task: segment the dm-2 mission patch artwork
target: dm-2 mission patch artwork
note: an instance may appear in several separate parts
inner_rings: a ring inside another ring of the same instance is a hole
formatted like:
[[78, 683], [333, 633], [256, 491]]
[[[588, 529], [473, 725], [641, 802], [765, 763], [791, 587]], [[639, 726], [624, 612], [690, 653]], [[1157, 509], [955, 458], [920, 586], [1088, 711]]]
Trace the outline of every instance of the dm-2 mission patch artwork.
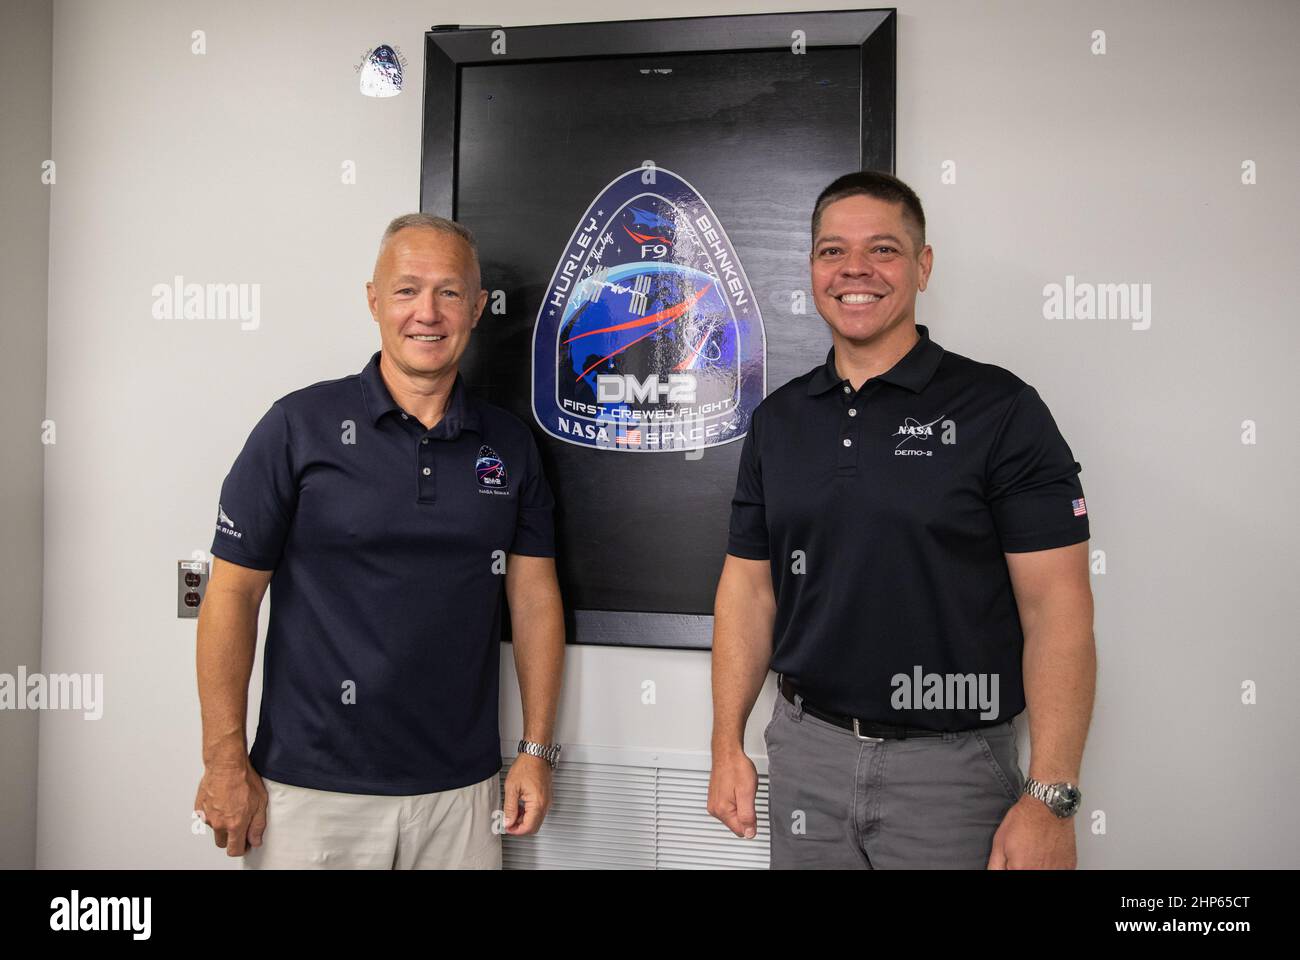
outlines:
[[745, 436], [752, 411], [765, 396], [765, 341], [759, 305], [724, 228], [704, 198], [683, 178], [659, 166], [629, 169], [602, 189], [583, 215], [556, 265], [534, 328], [532, 403], [537, 422], [551, 435], [569, 443], [617, 451], [650, 452], [695, 448], [726, 443]]

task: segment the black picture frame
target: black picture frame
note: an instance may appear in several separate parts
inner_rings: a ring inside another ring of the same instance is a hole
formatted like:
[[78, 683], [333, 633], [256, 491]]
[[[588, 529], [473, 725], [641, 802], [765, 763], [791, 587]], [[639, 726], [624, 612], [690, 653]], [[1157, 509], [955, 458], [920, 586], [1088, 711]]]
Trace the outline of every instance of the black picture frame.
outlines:
[[[703, 17], [529, 26], [434, 26], [425, 34], [425, 71], [420, 194], [420, 210], [458, 220], [461, 179], [459, 165], [463, 70], [490, 65], [700, 53], [747, 53], [790, 50], [797, 32], [807, 49], [855, 50], [859, 72], [858, 157], [859, 169], [895, 170], [896, 9], [875, 9]], [[566, 610], [569, 641], [577, 643], [704, 649], [711, 647], [712, 617], [707, 614], [572, 608]], [[497, 40], [506, 38], [504, 52]], [[768, 391], [781, 384], [768, 383]]]

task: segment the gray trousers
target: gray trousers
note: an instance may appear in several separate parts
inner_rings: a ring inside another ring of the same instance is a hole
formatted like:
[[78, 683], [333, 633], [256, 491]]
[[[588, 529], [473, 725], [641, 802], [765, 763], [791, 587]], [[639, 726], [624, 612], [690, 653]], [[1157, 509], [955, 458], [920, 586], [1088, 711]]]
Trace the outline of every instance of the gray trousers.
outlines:
[[1019, 766], [1014, 722], [936, 737], [867, 741], [805, 712], [778, 693], [771, 720], [764, 732], [768, 755], [771, 869], [986, 868], [994, 834], [1007, 811], [1018, 800], [1025, 778]]

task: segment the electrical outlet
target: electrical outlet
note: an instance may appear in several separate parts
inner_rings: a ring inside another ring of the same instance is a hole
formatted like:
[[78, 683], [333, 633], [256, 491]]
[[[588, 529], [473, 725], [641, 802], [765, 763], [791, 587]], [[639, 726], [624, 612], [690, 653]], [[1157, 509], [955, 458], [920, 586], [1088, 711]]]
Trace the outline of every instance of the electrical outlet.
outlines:
[[205, 561], [179, 561], [178, 569], [177, 618], [197, 618], [208, 580], [208, 569]]

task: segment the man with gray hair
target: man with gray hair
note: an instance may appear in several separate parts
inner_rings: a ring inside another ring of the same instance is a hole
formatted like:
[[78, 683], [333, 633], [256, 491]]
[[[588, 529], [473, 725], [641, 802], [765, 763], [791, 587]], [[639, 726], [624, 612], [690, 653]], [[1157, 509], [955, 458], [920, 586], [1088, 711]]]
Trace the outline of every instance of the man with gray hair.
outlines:
[[[205, 767], [195, 804], [222, 847], [249, 867], [500, 868], [502, 833], [533, 834], [546, 814], [559, 747], [551, 742], [564, 650], [564, 625], [554, 560], [552, 501], [533, 436], [521, 420], [471, 395], [457, 369], [486, 303], [474, 239], [465, 226], [423, 213], [393, 219], [384, 233], [367, 296], [382, 344], [361, 373], [308, 386], [278, 399], [253, 430], [220, 490], [211, 579], [198, 622], [197, 664]], [[500, 611], [504, 584], [523, 708], [523, 735], [500, 805], [498, 703]], [[248, 683], [255, 652], [259, 606], [269, 585], [272, 597], [266, 643], [260, 719], [251, 752], [245, 734]]]

